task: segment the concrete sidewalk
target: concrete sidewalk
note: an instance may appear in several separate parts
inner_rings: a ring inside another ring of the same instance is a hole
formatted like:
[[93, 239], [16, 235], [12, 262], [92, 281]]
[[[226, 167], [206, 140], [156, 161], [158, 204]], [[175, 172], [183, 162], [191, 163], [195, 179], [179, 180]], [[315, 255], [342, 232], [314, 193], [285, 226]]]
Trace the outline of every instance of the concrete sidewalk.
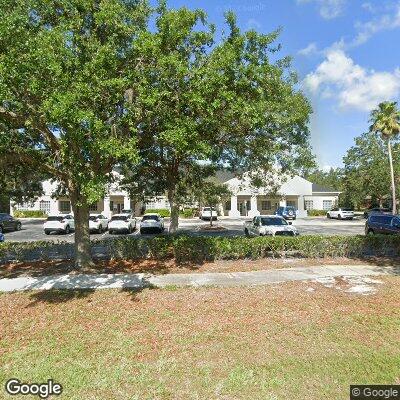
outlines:
[[242, 286], [265, 285], [293, 281], [304, 281], [338, 277], [355, 277], [389, 275], [400, 275], [400, 268], [381, 266], [368, 266], [362, 265], [356, 266], [334, 265], [332, 266], [321, 266], [302, 268], [303, 267], [246, 272], [224, 273], [203, 273], [158, 275], [140, 274], [105, 274], [59, 275], [39, 277], [23, 277], [8, 279], [0, 279], [0, 292], [59, 289], [105, 289], [124, 288], [139, 289], [147, 287], [185, 286], [199, 287], [204, 286]]

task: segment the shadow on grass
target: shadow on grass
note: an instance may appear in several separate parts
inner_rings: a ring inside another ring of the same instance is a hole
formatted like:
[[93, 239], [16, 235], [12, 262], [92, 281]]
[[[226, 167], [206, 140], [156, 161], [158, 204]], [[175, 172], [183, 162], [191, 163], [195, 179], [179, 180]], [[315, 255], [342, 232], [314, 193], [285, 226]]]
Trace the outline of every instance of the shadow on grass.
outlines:
[[[111, 276], [106, 278], [102, 278], [102, 282], [96, 282], [92, 280], [87, 276], [75, 276], [68, 282], [65, 281], [60, 283], [63, 287], [59, 288], [56, 287], [43, 290], [40, 289], [31, 293], [30, 298], [31, 302], [26, 307], [33, 307], [40, 303], [55, 304], [67, 303], [68, 301], [80, 300], [88, 298], [98, 290], [117, 290], [121, 293], [127, 293], [130, 297], [132, 301], [139, 301], [137, 295], [144, 290], [149, 289], [159, 289], [150, 283], [145, 277], [139, 278], [137, 276], [121, 275]], [[75, 287], [80, 285], [93, 286], [91, 287], [84, 287], [77, 289]], [[110, 287], [102, 288], [103, 284], [112, 286]], [[36, 289], [33, 286], [28, 289]]]
[[31, 303], [26, 307], [33, 307], [39, 303], [58, 304], [67, 302], [73, 300], [87, 298], [95, 292], [95, 289], [49, 289], [51, 290], [46, 290], [34, 292], [30, 296]]

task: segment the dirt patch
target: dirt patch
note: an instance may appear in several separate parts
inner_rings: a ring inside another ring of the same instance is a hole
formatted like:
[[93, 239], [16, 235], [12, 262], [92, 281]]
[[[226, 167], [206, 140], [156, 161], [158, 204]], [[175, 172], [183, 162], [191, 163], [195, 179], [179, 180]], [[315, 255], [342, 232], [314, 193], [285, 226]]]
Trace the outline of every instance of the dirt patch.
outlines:
[[[94, 268], [78, 271], [84, 273], [100, 274], [131, 273], [146, 273], [158, 275], [172, 273], [192, 273], [215, 272], [244, 272], [282, 268], [303, 267], [333, 265], [365, 265], [396, 266], [400, 266], [400, 258], [374, 258], [362, 259], [334, 258], [315, 258], [305, 259], [295, 258], [291, 259], [227, 260], [221, 260], [213, 262], [206, 262], [202, 264], [178, 264], [174, 259], [164, 260], [163, 261], [147, 259], [143, 260], [113, 260], [97, 261]], [[40, 262], [20, 263], [12, 263], [0, 266], [0, 278], [15, 278], [19, 276], [44, 276], [77, 273], [73, 266], [73, 261], [38, 261]]]

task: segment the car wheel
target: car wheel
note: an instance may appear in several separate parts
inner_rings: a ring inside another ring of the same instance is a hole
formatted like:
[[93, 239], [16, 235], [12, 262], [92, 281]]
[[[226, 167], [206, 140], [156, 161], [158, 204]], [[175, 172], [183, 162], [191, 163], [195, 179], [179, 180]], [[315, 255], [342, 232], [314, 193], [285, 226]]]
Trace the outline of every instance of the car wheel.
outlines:
[[368, 230], [368, 235], [373, 235], [376, 233], [371, 229]]
[[65, 229], [65, 234], [69, 234], [70, 232], [70, 228], [68, 224]]
[[341, 214], [338, 215], [338, 220], [341, 220], [342, 218]]
[[102, 226], [100, 223], [98, 230], [98, 234], [102, 234], [103, 231]]
[[330, 219], [331, 219], [331, 217], [329, 213], [327, 213], [327, 218]]
[[249, 233], [248, 229], [246, 228], [245, 230], [245, 234], [248, 238], [250, 236]]
[[144, 234], [144, 230], [140, 229], [140, 234]]
[[109, 230], [109, 234], [112, 235], [113, 234], [113, 230]]
[[49, 230], [45, 230], [44, 232], [46, 235], [50, 235], [50, 231]]
[[16, 230], [19, 231], [22, 229], [22, 226], [20, 222], [18, 222], [16, 226]]

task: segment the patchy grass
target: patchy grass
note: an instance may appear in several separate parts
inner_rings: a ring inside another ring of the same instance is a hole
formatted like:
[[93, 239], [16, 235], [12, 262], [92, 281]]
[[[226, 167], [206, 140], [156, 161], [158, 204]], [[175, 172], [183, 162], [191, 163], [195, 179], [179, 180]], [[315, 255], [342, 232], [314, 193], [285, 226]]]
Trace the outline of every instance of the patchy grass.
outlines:
[[[301, 258], [269, 258], [253, 260], [249, 259], [233, 260], [221, 260], [213, 262], [206, 262], [198, 264], [179, 264], [174, 259], [160, 260], [147, 259], [137, 260], [120, 260], [96, 261], [95, 267], [81, 272], [94, 274], [101, 273], [148, 273], [158, 275], [172, 273], [232, 272], [242, 272], [283, 268], [315, 266], [332, 265], [368, 265], [391, 266], [399, 267], [400, 263], [400, 258], [373, 257], [358, 259], [338, 258], [311, 258], [307, 259]], [[40, 276], [76, 273], [72, 261], [37, 261], [39, 262], [21, 263], [15, 263], [0, 265], [0, 278], [15, 278], [21, 276]]]
[[400, 334], [400, 282], [398, 277], [385, 277], [374, 295], [364, 296], [350, 294], [315, 283], [290, 283], [282, 285], [246, 288], [217, 288], [183, 289], [172, 287], [167, 290], [119, 291], [56, 291], [4, 294], [0, 298], [0, 387], [9, 377], [17, 377], [25, 381], [45, 381], [52, 377], [64, 386], [64, 399], [87, 399], [295, 399], [348, 399], [349, 383], [400, 383], [400, 349], [398, 345]]

